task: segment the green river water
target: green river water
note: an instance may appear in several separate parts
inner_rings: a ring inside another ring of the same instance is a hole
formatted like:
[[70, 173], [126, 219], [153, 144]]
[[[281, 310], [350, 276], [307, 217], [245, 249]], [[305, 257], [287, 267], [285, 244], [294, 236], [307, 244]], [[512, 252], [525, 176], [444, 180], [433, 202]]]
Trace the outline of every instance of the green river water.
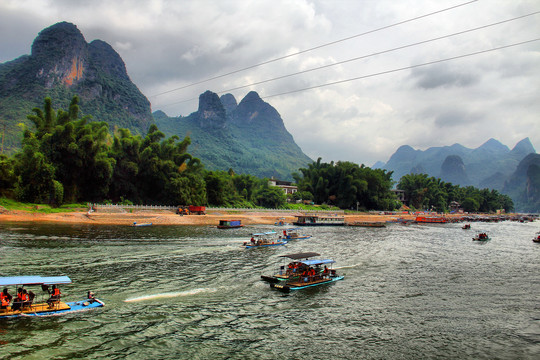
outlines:
[[[312, 239], [295, 241], [280, 247], [246, 250], [240, 246], [254, 232], [284, 229], [276, 226], [252, 226], [231, 230], [221, 230], [206, 226], [155, 226], [138, 228], [122, 226], [86, 226], [0, 223], [0, 276], [35, 275], [68, 275], [74, 283], [61, 287], [64, 301], [80, 300], [91, 289], [106, 307], [79, 313], [39, 318], [0, 319], [0, 359], [372, 359], [540, 359], [540, 245], [531, 241], [540, 228], [538, 222], [472, 223], [472, 230], [461, 230], [461, 224], [429, 225], [389, 225], [385, 228], [335, 227], [305, 228], [304, 232], [313, 235]], [[280, 263], [279, 255], [312, 250], [337, 261], [334, 266], [346, 279], [328, 285], [287, 294], [273, 290], [259, 278], [263, 274], [272, 274]], [[487, 243], [472, 242], [472, 236], [479, 231], [486, 231], [493, 239]]]

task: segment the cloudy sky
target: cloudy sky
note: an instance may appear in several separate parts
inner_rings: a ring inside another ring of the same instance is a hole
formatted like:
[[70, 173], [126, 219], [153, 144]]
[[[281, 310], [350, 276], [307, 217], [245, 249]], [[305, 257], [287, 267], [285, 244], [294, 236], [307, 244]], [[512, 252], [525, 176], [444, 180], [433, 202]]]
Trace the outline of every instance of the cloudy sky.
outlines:
[[199, 95], [208, 89], [221, 95], [230, 92], [240, 101], [251, 89], [277, 109], [290, 133], [308, 156], [329, 161], [345, 160], [370, 166], [378, 160], [387, 161], [399, 146], [407, 144], [419, 149], [458, 143], [474, 149], [493, 137], [511, 148], [522, 139], [528, 136], [536, 149], [540, 150], [540, 15], [540, 2], [535, 0], [295, 0], [135, 1], [131, 0], [0, 0], [0, 63], [30, 53], [32, 42], [41, 30], [62, 20], [76, 24], [88, 42], [98, 38], [110, 44], [122, 57], [132, 80], [152, 103], [152, 110], [162, 110], [170, 116], [187, 115], [197, 110]]

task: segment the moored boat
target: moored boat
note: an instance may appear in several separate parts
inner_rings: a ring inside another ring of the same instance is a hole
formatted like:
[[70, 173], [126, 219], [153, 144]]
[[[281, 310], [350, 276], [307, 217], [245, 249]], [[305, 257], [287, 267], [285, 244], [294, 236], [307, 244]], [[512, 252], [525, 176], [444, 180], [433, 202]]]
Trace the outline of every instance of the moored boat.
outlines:
[[[61, 294], [58, 286], [71, 283], [71, 279], [67, 276], [41, 277], [43, 276], [18, 276], [14, 277], [0, 277], [0, 285], [3, 289], [0, 301], [0, 318], [9, 318], [29, 316], [47, 316], [75, 312], [87, 310], [104, 306], [103, 302], [95, 298], [93, 292], [89, 291], [86, 298], [79, 301], [69, 302], [65, 302], [61, 301]], [[35, 300], [39, 296], [32, 291], [27, 291], [25, 287], [35, 287], [41, 287], [42, 293], [40, 297], [42, 301]], [[17, 293], [11, 297], [8, 287], [14, 287]], [[43, 302], [45, 296], [49, 298]]]
[[445, 217], [437, 216], [417, 216], [415, 220], [418, 223], [447, 223], [448, 221]]
[[373, 221], [375, 222], [363, 221], [356, 221], [352, 222], [346, 224], [349, 226], [368, 227], [386, 227], [386, 226], [385, 222]]
[[281, 255], [280, 258], [285, 258], [290, 259], [287, 264], [283, 264], [279, 266], [278, 271], [274, 274], [269, 276], [265, 275], [261, 275], [261, 279], [267, 281], [271, 283], [277, 283], [277, 282], [290, 280], [294, 278], [297, 278], [309, 267], [302, 262], [308, 260], [313, 257], [321, 255], [314, 252], [305, 252], [303, 253], [297, 253], [285, 255]]
[[301, 229], [299, 228], [291, 228], [283, 230], [283, 238], [287, 240], [287, 241], [292, 240], [308, 239], [311, 238], [311, 235], [306, 235], [300, 234], [297, 232]]
[[244, 226], [241, 224], [241, 220], [220, 220], [218, 225], [217, 228], [222, 229], [240, 228]]
[[151, 223], [140, 223], [134, 222], [132, 225], [132, 226], [137, 227], [145, 227], [150, 226], [153, 224]]
[[273, 231], [269, 231], [271, 232], [257, 233], [253, 234], [249, 242], [243, 242], [243, 246], [247, 249], [262, 247], [283, 246], [288, 242], [280, 236], [276, 239], [277, 232]]
[[345, 226], [344, 216], [336, 216], [302, 215], [298, 215], [296, 221], [292, 223], [297, 226]]
[[308, 269], [304, 271], [297, 277], [292, 278], [284, 282], [274, 283], [269, 284], [271, 287], [280, 291], [287, 292], [304, 289], [311, 287], [319, 286], [332, 283], [344, 279], [344, 275], [337, 275], [336, 270], [326, 267], [336, 262], [330, 259], [314, 259], [312, 260], [307, 260], [301, 261], [302, 264], [308, 268]]
[[485, 233], [480, 233], [471, 239], [474, 241], [489, 241], [490, 239], [490, 237]]

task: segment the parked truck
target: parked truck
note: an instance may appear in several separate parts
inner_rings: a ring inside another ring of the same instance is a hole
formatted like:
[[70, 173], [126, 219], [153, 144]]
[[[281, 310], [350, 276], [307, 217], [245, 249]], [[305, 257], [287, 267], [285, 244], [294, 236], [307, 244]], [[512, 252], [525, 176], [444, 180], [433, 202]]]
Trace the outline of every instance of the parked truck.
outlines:
[[177, 209], [176, 213], [180, 215], [204, 215], [206, 214], [206, 210], [205, 206], [193, 206], [195, 205], [183, 206], [182, 205], [177, 207]]

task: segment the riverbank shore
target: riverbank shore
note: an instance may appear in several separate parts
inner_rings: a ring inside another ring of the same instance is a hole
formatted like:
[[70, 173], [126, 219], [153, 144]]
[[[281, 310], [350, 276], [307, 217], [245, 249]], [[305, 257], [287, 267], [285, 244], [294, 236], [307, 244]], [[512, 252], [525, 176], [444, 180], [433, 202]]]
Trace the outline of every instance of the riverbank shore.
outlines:
[[[210, 211], [205, 215], [178, 215], [171, 211], [143, 211], [116, 213], [95, 211], [90, 212], [45, 213], [7, 210], [0, 214], [0, 222], [33, 222], [79, 224], [110, 225], [131, 225], [135, 223], [151, 223], [155, 225], [218, 225], [220, 220], [241, 220], [243, 225], [272, 225], [281, 219], [286, 223], [291, 224], [301, 212], [261, 212], [256, 210], [250, 211]], [[407, 214], [391, 215], [384, 215], [364, 213], [344, 216], [346, 222], [362, 221], [379, 222], [384, 222], [399, 218], [414, 220], [415, 216]]]

